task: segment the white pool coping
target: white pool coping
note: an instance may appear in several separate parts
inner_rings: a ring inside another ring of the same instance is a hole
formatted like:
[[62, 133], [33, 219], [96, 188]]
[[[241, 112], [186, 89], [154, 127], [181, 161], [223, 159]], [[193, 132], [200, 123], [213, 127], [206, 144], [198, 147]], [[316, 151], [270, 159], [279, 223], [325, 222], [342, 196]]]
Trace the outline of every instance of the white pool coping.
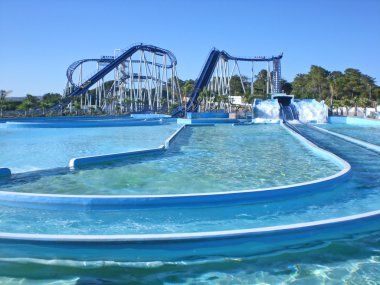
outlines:
[[69, 168], [74, 169], [89, 165], [99, 165], [117, 160], [124, 160], [131, 157], [141, 156], [145, 156], [151, 154], [162, 154], [165, 150], [169, 149], [169, 147], [174, 138], [185, 128], [185, 124], [179, 128], [171, 135], [165, 140], [163, 145], [162, 145], [157, 148], [146, 149], [142, 150], [125, 152], [106, 154], [91, 156], [72, 158], [69, 162]]
[[359, 214], [315, 221], [275, 226], [255, 228], [236, 230], [231, 230], [204, 232], [177, 233], [157, 234], [138, 234], [116, 235], [70, 235], [48, 234], [38, 234], [12, 233], [0, 232], [0, 240], [26, 240], [33, 241], [56, 242], [80, 242], [93, 243], [132, 242], [150, 242], [173, 241], [185, 241], [194, 240], [213, 239], [230, 238], [255, 236], [272, 234], [317, 228], [322, 226], [347, 223], [352, 222], [359, 222], [364, 219], [378, 217], [380, 220], [380, 210], [374, 210], [376, 211], [367, 212]]
[[358, 139], [345, 135], [338, 133], [325, 129], [315, 126], [310, 126], [321, 132], [327, 133], [340, 138], [347, 141], [361, 146], [376, 152], [379, 153], [380, 153], [380, 146], [366, 142], [362, 140]]

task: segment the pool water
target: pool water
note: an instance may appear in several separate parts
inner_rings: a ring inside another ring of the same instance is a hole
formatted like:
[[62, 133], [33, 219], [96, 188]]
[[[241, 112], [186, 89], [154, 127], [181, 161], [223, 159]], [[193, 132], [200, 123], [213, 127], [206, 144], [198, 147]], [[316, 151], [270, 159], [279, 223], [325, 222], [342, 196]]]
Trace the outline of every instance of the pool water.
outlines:
[[168, 263], [152, 262], [148, 264], [136, 263], [108, 262], [84, 262], [35, 259], [36, 260], [20, 259], [12, 262], [0, 258], [0, 284], [65, 284], [69, 285], [88, 284], [203, 284], [341, 284], [378, 284], [380, 271], [380, 256], [377, 251], [380, 247], [379, 233], [376, 234], [355, 240], [333, 242], [318, 247], [302, 250], [286, 251], [275, 254], [245, 258], [212, 258], [204, 261], [172, 262]]
[[248, 127], [238, 127], [230, 126], [185, 128], [179, 135], [169, 151], [160, 156], [132, 159], [128, 163], [116, 164], [111, 167], [105, 167], [66, 172], [59, 174], [22, 176], [20, 179], [16, 177], [0, 188], [4, 191], [66, 194], [140, 195], [178, 194], [231, 191], [262, 188], [294, 184], [326, 177], [337, 173], [341, 168], [328, 160], [320, 158], [287, 132], [279, 125], [259, 125]]
[[319, 125], [317, 126], [334, 132], [352, 137], [358, 139], [374, 144], [379, 145], [380, 147], [380, 126], [359, 125], [339, 124], [322, 124], [324, 125]]
[[0, 167], [6, 167], [11, 169], [12, 173], [15, 173], [59, 167], [67, 167], [70, 159], [77, 157], [96, 155], [145, 149], [146, 148], [155, 148], [163, 144], [166, 138], [180, 127], [173, 124], [167, 124], [156, 126], [137, 126], [105, 128], [0, 128], [0, 143], [1, 147], [0, 160]]
[[[380, 231], [339, 240], [322, 242], [270, 252], [266, 254], [241, 257], [210, 256], [201, 260], [195, 259], [164, 262], [157, 260], [150, 262], [122, 262], [112, 256], [104, 260], [54, 260], [0, 257], [0, 283], [39, 284], [43, 283], [62, 284], [264, 284], [380, 284]], [[299, 125], [302, 134], [323, 148], [333, 152], [349, 162], [352, 167], [352, 176], [343, 184], [330, 191], [322, 191], [310, 196], [293, 197], [294, 199], [274, 202], [214, 207], [178, 208], [162, 209], [91, 210], [79, 211], [66, 209], [62, 211], [32, 209], [4, 206], [0, 206], [0, 232], [34, 233], [85, 234], [119, 234], [193, 232], [218, 230], [239, 229], [312, 221], [377, 210], [380, 203], [380, 156], [374, 152], [332, 136]], [[257, 154], [257, 141], [253, 139], [255, 132], [260, 132], [259, 146], [271, 151], [271, 141], [281, 142], [279, 148], [283, 151], [291, 151], [291, 146], [301, 147], [302, 152], [316, 159], [304, 149], [291, 137], [276, 126], [265, 126], [258, 128], [254, 126], [241, 128], [225, 127], [211, 129], [209, 138], [207, 128], [191, 128], [189, 134], [181, 136], [165, 159], [171, 162], [181, 160], [170, 160], [184, 152], [188, 152], [188, 156], [201, 157], [214, 161], [207, 153], [222, 153], [221, 157], [228, 156], [222, 144], [219, 148], [211, 143], [211, 136], [217, 145], [219, 140], [229, 145], [231, 149], [240, 142], [237, 138], [227, 142], [221, 133], [238, 131], [252, 139], [251, 143], [243, 144], [235, 149], [237, 153], [243, 147], [252, 147], [249, 153], [243, 152], [238, 161], [244, 165], [244, 156], [253, 153], [257, 159], [270, 160], [274, 157]], [[25, 182], [15, 180], [15, 187], [21, 188], [40, 181], [27, 178]], [[281, 158], [289, 166], [301, 157], [291, 155]], [[62, 175], [77, 175], [99, 170], [89, 169]], [[111, 170], [106, 167], [96, 174], [100, 175], [105, 171], [108, 176]], [[199, 145], [191, 144], [193, 138], [202, 139]], [[307, 170], [314, 171], [315, 164], [311, 161]], [[146, 159], [140, 162], [130, 164], [149, 163], [155, 160]], [[88, 183], [92, 175], [88, 175], [81, 183]], [[270, 172], [277, 164], [266, 165]], [[127, 167], [130, 165], [117, 165], [114, 169]], [[317, 161], [319, 166], [321, 162], [319, 157]], [[61, 177], [59, 174], [50, 177]], [[191, 180], [188, 184], [196, 183]], [[238, 162], [235, 167], [240, 168]], [[4, 188], [10, 187], [4, 184]]]
[[[373, 159], [374, 153], [359, 146], [317, 131], [306, 128], [300, 130], [312, 140], [317, 141], [325, 148], [338, 154], [352, 165], [352, 174], [349, 180], [332, 191], [322, 191], [316, 194], [268, 203], [257, 203], [238, 205], [206, 207], [190, 208], [124, 209], [123, 210], [85, 211], [68, 210], [59, 212], [53, 210], [31, 209], [1, 206], [0, 231], [6, 232], [59, 234], [91, 234], [95, 235], [110, 234], [120, 235], [133, 234], [180, 233], [231, 230], [273, 226], [314, 221], [352, 215], [377, 210], [380, 203], [380, 158]], [[361, 161], [372, 161], [365, 165]], [[197, 128], [194, 130], [206, 130], [203, 128]], [[268, 126], [269, 130], [274, 126]]]

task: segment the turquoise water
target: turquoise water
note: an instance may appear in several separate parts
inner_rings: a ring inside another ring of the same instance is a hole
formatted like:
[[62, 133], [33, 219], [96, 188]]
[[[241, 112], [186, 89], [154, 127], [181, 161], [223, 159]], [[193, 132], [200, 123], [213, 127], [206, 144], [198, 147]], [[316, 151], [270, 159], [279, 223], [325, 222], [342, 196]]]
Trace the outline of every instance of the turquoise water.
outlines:
[[165, 263], [155, 262], [148, 265], [122, 263], [82, 262], [67, 261], [66, 263], [46, 260], [34, 260], [34, 264], [29, 260], [19, 260], [15, 263], [0, 259], [0, 284], [9, 284], [117, 284], [245, 284], [366, 284], [379, 284], [380, 268], [380, 255], [376, 250], [380, 248], [379, 234], [355, 240], [334, 242], [320, 247], [290, 252], [284, 252], [272, 255], [245, 258], [217, 259], [200, 262], [179, 262]]
[[13, 173], [60, 167], [67, 167], [70, 159], [78, 157], [105, 154], [119, 152], [123, 152], [148, 148], [154, 148], [162, 145], [166, 138], [172, 134], [179, 126], [172, 124], [171, 125], [122, 127], [106, 128], [11, 128], [0, 128], [0, 143], [1, 147], [0, 160], [0, 167], [6, 167], [11, 169]]
[[138, 158], [126, 164], [69, 172], [57, 175], [35, 176], [16, 178], [0, 188], [4, 191], [70, 194], [138, 195], [149, 194], [172, 194], [214, 192], [253, 189], [286, 185], [323, 178], [337, 173], [340, 169], [337, 165], [316, 155], [289, 134], [279, 125], [259, 125], [248, 127], [237, 127], [231, 126], [186, 128], [178, 137], [171, 149], [163, 155], [144, 159]]
[[[231, 258], [211, 256], [202, 260], [181, 260], [173, 262], [154, 261], [145, 263], [112, 262], [112, 256], [105, 260], [91, 261], [26, 259], [14, 259], [4, 256], [0, 256], [0, 282], [13, 284], [17, 282], [28, 284], [100, 284], [339, 284], [380, 284], [380, 232], [369, 234], [348, 239], [307, 245], [297, 248], [275, 251], [265, 255]], [[188, 209], [123, 210], [113, 211], [60, 211], [38, 210], [9, 207], [0, 207], [0, 231], [52, 233], [97, 233], [101, 234], [124, 233], [190, 232], [208, 230], [237, 229], [308, 221], [354, 214], [379, 209], [380, 173], [380, 156], [370, 151], [335, 137], [317, 132], [300, 126], [300, 131], [326, 149], [332, 151], [346, 160], [352, 165], [352, 176], [348, 181], [331, 191], [324, 191], [309, 197], [300, 197], [285, 201], [247, 205]], [[293, 162], [288, 160], [287, 165]]]
[[0, 259], [0, 284], [7, 284], [144, 284], [281, 284], [378, 284], [380, 272], [380, 256], [376, 251], [380, 246], [379, 234], [375, 234], [357, 240], [333, 242], [320, 247], [290, 252], [284, 252], [272, 255], [247, 258], [216, 259], [203, 261], [162, 263], [156, 262], [144, 265], [139, 264], [90, 262], [90, 263], [70, 261], [64, 262], [41, 260], [34, 260], [34, 264], [29, 260], [19, 260], [15, 263]]
[[[379, 209], [380, 201], [380, 159], [374, 157], [372, 152], [347, 142], [337, 139], [331, 140], [329, 135], [314, 132], [310, 133], [345, 159], [352, 165], [352, 175], [349, 180], [332, 191], [322, 191], [316, 195], [299, 197], [292, 199], [265, 203], [224, 206], [189, 208], [129, 209], [110, 211], [79, 211], [71, 210], [63, 211], [19, 208], [1, 206], [0, 228], [2, 232], [61, 234], [129, 234], [180, 233], [231, 230], [273, 226], [313, 221], [352, 215]], [[238, 132], [249, 132], [248, 128], [238, 128]], [[205, 131], [205, 128], [196, 128], [195, 130]], [[271, 130], [274, 126], [263, 127]], [[361, 162], [368, 161], [367, 165]], [[229, 129], [224, 127], [220, 130]]]
[[325, 124], [323, 125], [318, 125], [319, 127], [324, 128], [328, 130], [362, 140], [373, 144], [380, 145], [380, 126], [353, 125], [345, 124]]

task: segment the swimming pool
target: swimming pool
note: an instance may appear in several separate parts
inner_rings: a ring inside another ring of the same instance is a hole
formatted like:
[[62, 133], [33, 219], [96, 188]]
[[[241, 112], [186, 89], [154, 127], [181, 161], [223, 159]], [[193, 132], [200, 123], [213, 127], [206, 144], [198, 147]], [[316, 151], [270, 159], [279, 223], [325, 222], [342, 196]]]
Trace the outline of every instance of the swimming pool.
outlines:
[[[197, 205], [162, 208], [134, 208], [93, 210], [86, 208], [80, 211], [68, 208], [61, 211], [12, 205], [0, 205], [0, 232], [19, 234], [20, 240], [2, 239], [0, 262], [4, 265], [0, 271], [5, 276], [20, 276], [14, 271], [33, 265], [37, 274], [47, 279], [57, 277], [47, 272], [42, 274], [40, 266], [46, 266], [67, 282], [86, 282], [86, 275], [90, 283], [96, 281], [94, 277], [109, 281], [122, 276], [141, 276], [145, 282], [196, 282], [213, 283], [234, 281], [257, 282], [285, 282], [287, 277], [299, 282], [346, 279], [352, 282], [356, 278], [365, 278], [376, 281], [378, 238], [379, 221], [376, 215], [379, 203], [380, 159], [369, 150], [327, 134], [323, 134], [304, 126], [299, 126], [301, 133], [319, 146], [338, 155], [351, 164], [351, 174], [344, 182], [326, 191], [318, 191], [311, 193], [262, 202], [246, 201], [236, 204]], [[119, 162], [105, 167], [92, 167], [72, 172], [39, 173], [39, 177], [22, 176], [3, 182], [2, 188], [28, 192], [32, 189], [41, 189], [55, 183], [55, 179], [62, 179], [58, 188], [66, 188], [65, 180], [71, 175], [68, 185], [80, 181], [83, 185], [92, 184], [91, 177], [95, 180], [93, 189], [98, 190], [96, 186], [110, 175], [112, 183], [124, 175], [122, 171], [131, 172], [135, 166], [142, 166], [139, 171], [130, 174], [137, 175], [146, 169], [157, 167], [156, 179], [161, 175], [177, 174], [177, 164], [184, 168], [189, 167], [196, 175], [189, 171], [189, 177], [195, 177], [184, 181], [183, 191], [202, 189], [216, 190], [228, 183], [226, 190], [253, 187], [252, 180], [262, 188], [260, 177], [266, 177], [267, 187], [273, 179], [273, 183], [300, 182], [303, 177], [314, 179], [328, 176], [340, 170], [337, 164], [322, 158], [303, 146], [278, 125], [254, 125], [243, 127], [224, 126], [189, 128], [179, 136], [169, 150], [159, 158], [142, 158], [125, 164]], [[346, 216], [359, 215], [365, 212], [374, 212], [373, 218], [367, 218], [367, 223], [354, 223], [342, 228], [332, 222], [330, 230], [318, 230], [320, 220], [339, 219]], [[279, 230], [282, 226], [302, 224], [300, 231], [273, 235], [273, 228]], [[206, 184], [201, 180], [196, 182], [197, 177], [213, 174], [211, 170], [222, 171], [212, 183]], [[219, 239], [216, 233], [240, 231], [241, 238]], [[263, 233], [263, 228], [268, 234], [258, 238], [246, 237], [248, 232], [254, 230]], [[180, 235], [190, 237], [197, 234], [200, 240], [181, 242]], [[149, 238], [159, 237], [163, 241], [157, 249]], [[284, 172], [290, 168], [294, 171], [286, 172], [284, 178], [272, 178], [280, 173], [283, 165]], [[360, 276], [344, 259], [352, 260], [351, 265], [362, 270]], [[317, 228], [305, 229], [305, 223], [317, 223]], [[267, 161], [272, 159], [277, 163], [259, 164], [260, 160]], [[98, 243], [88, 242], [91, 235]], [[150, 186], [149, 194], [158, 187]], [[206, 240], [204, 233], [213, 233]], [[174, 169], [167, 169], [162, 165], [170, 165]], [[183, 185], [174, 179], [174, 185]], [[80, 180], [80, 172], [86, 179]], [[76, 190], [79, 186], [67, 187]], [[130, 244], [133, 235], [136, 241]], [[143, 189], [144, 183], [137, 186]], [[237, 163], [228, 163], [234, 159]], [[70, 238], [64, 242], [64, 236]], [[35, 238], [34, 242], [26, 241]]]

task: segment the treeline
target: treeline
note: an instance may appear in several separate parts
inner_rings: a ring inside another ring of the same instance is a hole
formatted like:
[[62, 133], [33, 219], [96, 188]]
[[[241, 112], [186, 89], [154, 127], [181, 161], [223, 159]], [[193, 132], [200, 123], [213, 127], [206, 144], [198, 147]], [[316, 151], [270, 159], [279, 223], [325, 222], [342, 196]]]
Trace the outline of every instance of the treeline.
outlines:
[[8, 100], [4, 94], [5, 94], [4, 90], [1, 90], [0, 97], [0, 116], [3, 116], [4, 111], [10, 111], [14, 113], [16, 111], [22, 112], [25, 116], [32, 112], [32, 110], [40, 110], [43, 115], [45, 115], [46, 110], [52, 107], [61, 102], [62, 98], [62, 95], [58, 93], [47, 93], [40, 97], [34, 96], [28, 93], [25, 98], [21, 101], [12, 100]]
[[348, 68], [344, 72], [336, 71], [330, 71], [318, 66], [312, 65], [309, 72], [306, 74], [299, 74], [296, 76], [291, 84], [292, 94], [299, 98], [313, 98], [319, 100], [324, 100], [329, 106], [336, 107], [342, 106], [369, 107], [374, 107], [379, 104], [380, 98], [380, 87], [375, 84], [375, 79], [362, 73], [358, 69]]
[[[324, 100], [330, 106], [336, 107], [347, 106], [373, 107], [380, 104], [380, 87], [375, 84], [375, 79], [362, 73], [358, 69], [348, 68], [344, 72], [336, 71], [330, 71], [318, 66], [312, 65], [308, 74], [299, 74], [294, 78], [293, 82], [289, 82], [284, 79], [281, 80], [282, 92], [288, 94], [292, 94], [301, 99], [315, 99], [319, 101]], [[236, 75], [232, 76], [230, 82], [230, 95], [235, 96], [242, 96], [247, 103], [252, 103], [254, 98], [269, 98], [270, 94], [267, 93], [267, 71], [263, 69], [255, 76], [252, 86], [250, 77], [242, 76], [242, 80]], [[183, 94], [190, 95], [194, 88], [194, 80], [187, 80], [185, 81], [179, 81]], [[251, 91], [253, 86], [253, 96]]]

